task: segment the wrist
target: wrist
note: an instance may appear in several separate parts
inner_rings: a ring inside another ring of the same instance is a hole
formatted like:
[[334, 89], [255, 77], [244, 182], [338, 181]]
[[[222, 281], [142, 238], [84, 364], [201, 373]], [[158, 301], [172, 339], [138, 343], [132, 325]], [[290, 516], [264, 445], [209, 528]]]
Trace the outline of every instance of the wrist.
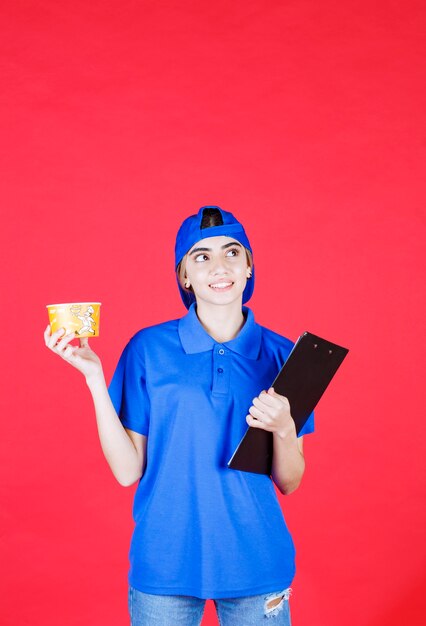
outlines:
[[96, 387], [100, 385], [105, 384], [105, 380], [102, 368], [101, 370], [91, 374], [87, 375], [85, 379], [86, 381], [87, 386], [91, 389], [91, 388]]
[[297, 435], [296, 428], [294, 422], [292, 422], [294, 423], [284, 430], [276, 431], [274, 431], [273, 435], [280, 440], [285, 441], [287, 442], [285, 443], [293, 442], [297, 440]]

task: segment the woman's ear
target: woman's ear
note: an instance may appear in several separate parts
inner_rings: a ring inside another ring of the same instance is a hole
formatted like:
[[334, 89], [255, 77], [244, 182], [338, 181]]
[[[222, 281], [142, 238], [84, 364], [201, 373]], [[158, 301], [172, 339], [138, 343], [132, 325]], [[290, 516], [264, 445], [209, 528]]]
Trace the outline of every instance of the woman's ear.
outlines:
[[190, 281], [188, 280], [186, 271], [185, 270], [184, 275], [183, 281], [186, 288], [189, 289], [190, 285]]
[[251, 278], [252, 277], [253, 269], [253, 261], [251, 252], [246, 248], [245, 247], [247, 265], [247, 269], [246, 273], [247, 279]]

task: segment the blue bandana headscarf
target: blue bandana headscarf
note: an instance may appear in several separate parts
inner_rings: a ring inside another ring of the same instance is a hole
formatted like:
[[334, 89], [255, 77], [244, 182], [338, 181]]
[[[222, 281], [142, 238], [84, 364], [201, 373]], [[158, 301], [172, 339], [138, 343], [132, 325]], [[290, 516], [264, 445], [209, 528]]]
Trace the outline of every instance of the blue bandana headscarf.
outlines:
[[[223, 210], [217, 206], [202, 206], [196, 215], [192, 215], [185, 219], [180, 227], [176, 237], [175, 252], [175, 270], [184, 256], [191, 248], [196, 243], [202, 239], [217, 236], [228, 236], [234, 238], [247, 248], [253, 254], [250, 243], [242, 225], [231, 213]], [[223, 225], [207, 227], [202, 229], [201, 225], [204, 209], [219, 209], [223, 220]], [[254, 287], [255, 273], [253, 264], [252, 271], [252, 276], [248, 280], [243, 293], [242, 302], [243, 304], [249, 300], [252, 295]], [[187, 310], [195, 300], [195, 296], [193, 292], [185, 291], [180, 285], [177, 273], [176, 277], [180, 293]]]

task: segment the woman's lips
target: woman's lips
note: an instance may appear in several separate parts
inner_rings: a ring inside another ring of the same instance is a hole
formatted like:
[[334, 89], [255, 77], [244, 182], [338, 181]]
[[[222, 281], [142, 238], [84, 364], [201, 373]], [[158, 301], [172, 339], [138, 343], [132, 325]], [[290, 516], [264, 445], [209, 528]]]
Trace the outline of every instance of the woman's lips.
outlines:
[[220, 291], [223, 292], [227, 291], [231, 289], [233, 285], [233, 282], [227, 281], [223, 281], [208, 285], [216, 291]]

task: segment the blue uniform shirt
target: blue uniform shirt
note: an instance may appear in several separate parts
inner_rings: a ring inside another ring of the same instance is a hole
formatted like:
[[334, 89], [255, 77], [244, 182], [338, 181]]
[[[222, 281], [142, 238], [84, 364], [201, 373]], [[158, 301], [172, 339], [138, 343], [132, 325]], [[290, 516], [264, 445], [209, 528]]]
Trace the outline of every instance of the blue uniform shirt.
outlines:
[[[246, 306], [241, 307], [246, 321], [236, 338], [221, 344], [212, 338], [199, 322], [194, 302], [184, 317], [142, 329], [131, 338], [123, 350], [109, 387], [110, 397], [124, 427], [147, 436], [147, 466], [136, 490], [133, 511], [135, 525], [129, 553], [130, 565], [128, 580], [133, 587], [147, 593], [165, 595], [189, 595], [207, 599], [255, 595], [289, 587], [295, 574], [295, 550], [271, 478], [267, 475], [230, 469], [227, 463], [248, 427], [246, 416], [254, 398], [264, 389], [268, 389], [294, 345], [292, 341], [256, 323], [252, 311]], [[312, 412], [299, 436], [314, 431], [314, 416]]]

